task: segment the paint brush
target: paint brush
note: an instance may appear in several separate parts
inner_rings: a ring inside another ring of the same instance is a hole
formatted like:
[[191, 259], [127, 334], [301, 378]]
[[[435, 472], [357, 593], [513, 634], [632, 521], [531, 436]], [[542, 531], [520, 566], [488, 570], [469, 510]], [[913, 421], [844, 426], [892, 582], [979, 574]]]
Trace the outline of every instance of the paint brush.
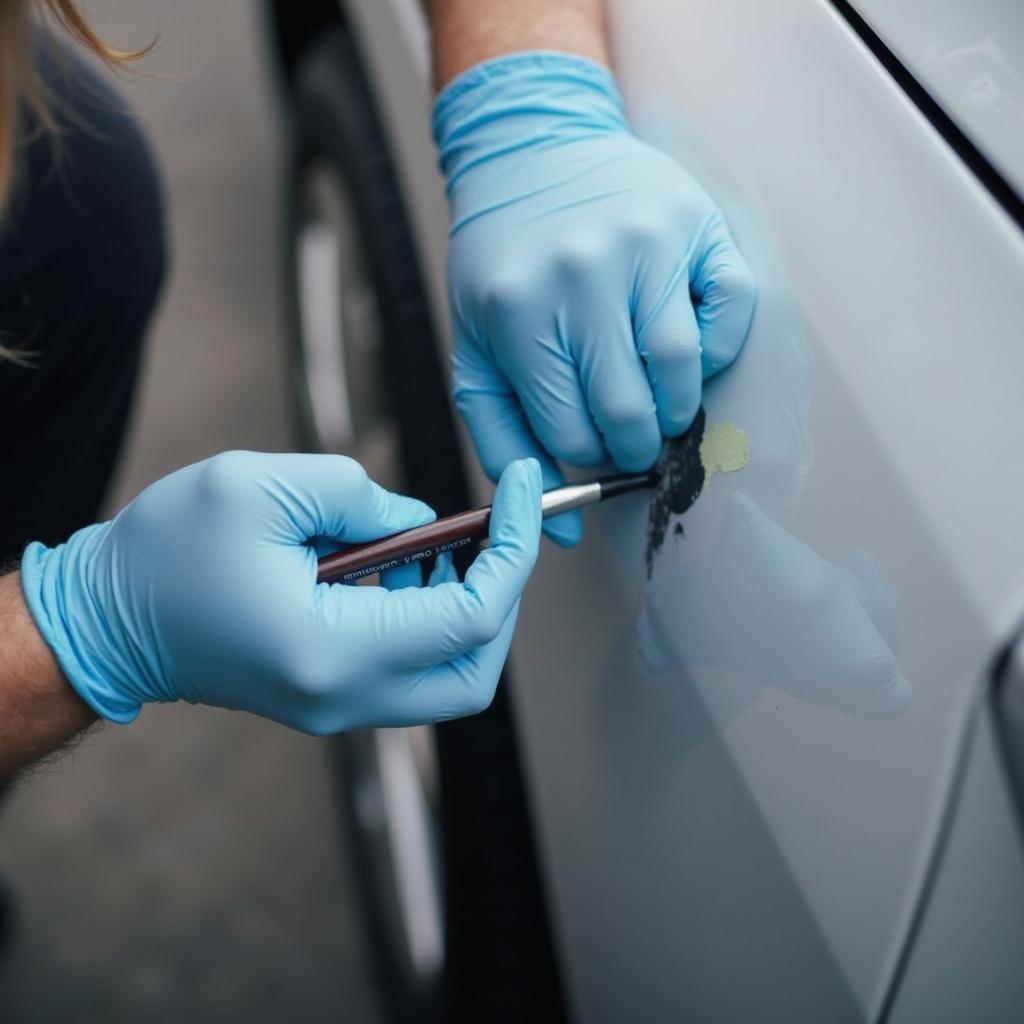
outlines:
[[[460, 513], [378, 540], [352, 546], [338, 552], [321, 557], [318, 561], [317, 581], [347, 583], [392, 568], [430, 558], [448, 551], [453, 551], [488, 536], [491, 510], [490, 505]], [[544, 492], [541, 503], [542, 516], [546, 518], [624, 494], [656, 486], [661, 477], [657, 471], [647, 473], [611, 476], [588, 482], [570, 484]]]

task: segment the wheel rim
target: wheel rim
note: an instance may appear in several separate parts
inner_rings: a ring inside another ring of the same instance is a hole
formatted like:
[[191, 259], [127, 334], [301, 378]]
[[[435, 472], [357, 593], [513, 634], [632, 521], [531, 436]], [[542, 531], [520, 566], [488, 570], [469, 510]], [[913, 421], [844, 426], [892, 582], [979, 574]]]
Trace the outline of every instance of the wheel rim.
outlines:
[[355, 743], [355, 768], [352, 778], [357, 824], [369, 855], [370, 872], [377, 890], [377, 904], [383, 911], [383, 924], [397, 960], [411, 987], [426, 991], [438, 981], [444, 965], [444, 929], [435, 756], [432, 730], [428, 726], [408, 729], [373, 730], [359, 736]]
[[[381, 358], [382, 338], [377, 315], [377, 300], [363, 255], [363, 245], [351, 196], [333, 164], [313, 162], [300, 173], [300, 216], [293, 245], [298, 321], [299, 377], [311, 448], [352, 455], [383, 485], [398, 489], [403, 483], [397, 429], [389, 413]], [[443, 882], [439, 852], [440, 832], [437, 764], [431, 727], [373, 730], [346, 736], [346, 783], [353, 796], [357, 841], [362, 845], [374, 889], [373, 898], [393, 954], [412, 987], [425, 991], [438, 982], [444, 961]]]
[[383, 473], [394, 475], [399, 465], [396, 428], [388, 415], [387, 390], [382, 365], [382, 342], [377, 299], [363, 255], [363, 246], [353, 204], [345, 184], [331, 163], [315, 162], [306, 166], [300, 178], [301, 214], [294, 241], [301, 397], [313, 436], [309, 440], [318, 451], [358, 453], [362, 462], [371, 455]]

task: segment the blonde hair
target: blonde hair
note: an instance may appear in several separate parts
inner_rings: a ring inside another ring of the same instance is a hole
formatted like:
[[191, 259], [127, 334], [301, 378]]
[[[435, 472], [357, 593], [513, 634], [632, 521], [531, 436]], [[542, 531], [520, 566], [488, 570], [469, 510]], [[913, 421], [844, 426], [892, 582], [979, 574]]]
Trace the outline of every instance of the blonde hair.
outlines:
[[19, 106], [25, 102], [36, 116], [43, 130], [53, 133], [56, 125], [50, 105], [33, 63], [33, 50], [30, 35], [31, 14], [36, 13], [43, 22], [51, 22], [114, 69], [143, 57], [152, 49], [155, 41], [139, 51], [123, 50], [110, 46], [94, 32], [75, 0], [0, 0], [0, 210], [4, 205], [12, 186], [20, 127]]
[[[110, 46], [94, 32], [75, 0], [0, 0], [0, 221], [3, 215], [14, 178], [22, 123], [20, 113], [23, 102], [34, 113], [42, 131], [56, 134], [57, 126], [49, 100], [34, 65], [31, 32], [32, 16], [58, 27], [112, 68], [119, 68], [144, 56], [152, 50], [156, 40], [138, 51], [123, 50]], [[34, 354], [6, 344], [0, 329], [0, 363], [11, 362], [24, 366], [32, 365]]]

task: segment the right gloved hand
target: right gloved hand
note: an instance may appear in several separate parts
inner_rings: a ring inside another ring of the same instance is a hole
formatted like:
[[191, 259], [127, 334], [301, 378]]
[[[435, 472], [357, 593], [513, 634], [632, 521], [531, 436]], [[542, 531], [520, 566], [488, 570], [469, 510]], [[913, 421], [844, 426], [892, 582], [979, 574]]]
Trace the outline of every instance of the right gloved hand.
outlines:
[[[689, 427], [700, 406], [703, 381], [733, 363], [745, 339], [755, 304], [755, 284], [722, 214], [709, 195], [680, 164], [632, 134], [612, 72], [588, 59], [564, 53], [518, 52], [483, 62], [449, 83], [435, 102], [434, 129], [450, 205], [448, 272], [454, 338], [453, 391], [484, 468], [493, 480], [511, 459], [532, 455], [542, 463], [548, 487], [564, 481], [556, 460], [583, 467], [611, 460], [626, 473], [650, 468], [658, 457], [663, 437], [676, 437]], [[546, 520], [544, 531], [565, 546], [579, 541], [583, 523], [577, 511]]]
[[316, 583], [317, 559], [311, 541], [364, 542], [429, 522], [435, 515], [424, 503], [383, 490], [354, 461], [340, 456], [229, 452], [181, 470], [153, 484], [110, 522], [85, 528], [54, 549], [35, 542], [25, 551], [21, 572], [26, 601], [39, 629], [75, 690], [102, 718], [131, 722], [144, 702], [184, 700], [250, 711], [311, 733], [324, 734], [351, 728], [432, 722], [478, 712], [490, 703], [511, 641], [520, 597], [536, 558], [541, 524], [539, 466], [533, 459], [511, 463], [498, 484], [490, 527], [490, 542], [459, 583], [449, 562], [440, 562], [428, 587], [406, 586], [411, 575], [397, 570], [384, 582], [402, 589]]

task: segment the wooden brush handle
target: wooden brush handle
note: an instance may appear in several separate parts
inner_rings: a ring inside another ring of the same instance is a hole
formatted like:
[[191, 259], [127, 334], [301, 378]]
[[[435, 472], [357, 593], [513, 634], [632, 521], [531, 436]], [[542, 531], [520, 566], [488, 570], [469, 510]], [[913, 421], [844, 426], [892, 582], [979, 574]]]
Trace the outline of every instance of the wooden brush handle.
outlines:
[[488, 536], [491, 506], [464, 512], [378, 540], [356, 545], [318, 559], [317, 582], [351, 582], [387, 569], [433, 557], [446, 551], [452, 551]]

